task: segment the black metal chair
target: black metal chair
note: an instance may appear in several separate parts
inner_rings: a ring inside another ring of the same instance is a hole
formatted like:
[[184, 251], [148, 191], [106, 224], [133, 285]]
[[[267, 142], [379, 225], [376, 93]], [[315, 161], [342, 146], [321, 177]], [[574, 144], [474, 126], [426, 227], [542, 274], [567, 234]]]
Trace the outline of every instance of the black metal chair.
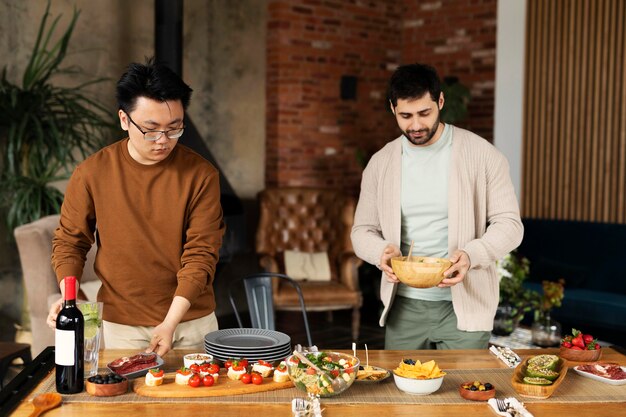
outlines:
[[308, 346], [313, 346], [303, 295], [299, 284], [287, 275], [276, 273], [261, 272], [247, 276], [241, 279], [230, 282], [228, 291], [230, 302], [236, 317], [239, 327], [243, 327], [242, 321], [237, 308], [232, 292], [233, 288], [243, 282], [249, 309], [252, 328], [275, 330], [275, 321], [274, 306], [272, 292], [272, 279], [276, 278], [284, 280], [294, 287], [298, 295], [303, 318], [305, 331], [307, 336]]

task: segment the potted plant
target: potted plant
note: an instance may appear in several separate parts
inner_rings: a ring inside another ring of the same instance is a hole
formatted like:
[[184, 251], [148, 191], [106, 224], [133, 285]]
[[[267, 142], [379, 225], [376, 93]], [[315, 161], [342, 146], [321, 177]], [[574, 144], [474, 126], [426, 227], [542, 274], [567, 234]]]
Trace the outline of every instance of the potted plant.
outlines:
[[500, 291], [499, 305], [495, 316], [493, 334], [505, 336], [510, 334], [515, 330], [526, 313], [534, 310], [538, 307], [540, 300], [539, 294], [535, 291], [528, 289], [523, 286], [523, 282], [527, 279], [529, 271], [529, 262], [527, 258], [518, 256], [515, 251], [508, 254], [502, 259], [496, 262], [497, 271], [500, 281], [499, 285]]
[[56, 86], [50, 82], [53, 77], [60, 74], [76, 75], [79, 71], [75, 68], [60, 68], [80, 11], [75, 10], [69, 25], [56, 43], [51, 43], [60, 17], [56, 17], [48, 27], [50, 2], [48, 2], [30, 59], [23, 73], [21, 83], [12, 83], [7, 76], [7, 66], [3, 69], [0, 81], [0, 180], [2, 184], [0, 200], [10, 236], [16, 226], [30, 222], [46, 215], [59, 212], [63, 194], [50, 183], [66, 179], [76, 163], [103, 145], [113, 125], [109, 110], [89, 96], [84, 88], [104, 80], [97, 79], [69, 87]]
[[469, 102], [471, 97], [469, 89], [464, 85], [460, 83], [458, 77], [448, 76], [444, 78], [442, 85], [442, 92], [444, 93], [445, 103], [441, 113], [441, 120], [445, 123], [454, 124], [465, 119], [467, 115]]
[[561, 325], [551, 318], [551, 312], [553, 308], [561, 306], [564, 295], [564, 278], [557, 281], [542, 281], [543, 295], [538, 309], [535, 310], [535, 319], [532, 326], [531, 335], [533, 344], [543, 347], [558, 346], [561, 340]]

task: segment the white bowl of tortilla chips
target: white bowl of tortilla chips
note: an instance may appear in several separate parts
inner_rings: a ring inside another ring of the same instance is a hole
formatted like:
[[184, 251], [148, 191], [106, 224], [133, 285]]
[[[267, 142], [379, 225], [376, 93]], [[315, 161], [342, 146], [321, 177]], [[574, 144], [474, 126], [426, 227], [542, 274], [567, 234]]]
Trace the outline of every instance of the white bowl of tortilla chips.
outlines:
[[432, 360], [421, 364], [420, 360], [415, 361], [404, 359], [393, 372], [394, 381], [398, 389], [409, 394], [416, 395], [427, 395], [437, 391], [442, 385], [445, 373], [439, 369], [438, 365]]

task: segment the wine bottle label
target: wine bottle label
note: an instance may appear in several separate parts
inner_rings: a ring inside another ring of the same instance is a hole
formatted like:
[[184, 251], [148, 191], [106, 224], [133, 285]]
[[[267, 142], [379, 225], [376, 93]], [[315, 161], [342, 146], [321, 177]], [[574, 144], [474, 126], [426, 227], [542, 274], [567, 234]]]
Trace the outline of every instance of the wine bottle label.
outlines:
[[57, 365], [70, 366], [75, 366], [75, 331], [55, 329], [55, 362]]

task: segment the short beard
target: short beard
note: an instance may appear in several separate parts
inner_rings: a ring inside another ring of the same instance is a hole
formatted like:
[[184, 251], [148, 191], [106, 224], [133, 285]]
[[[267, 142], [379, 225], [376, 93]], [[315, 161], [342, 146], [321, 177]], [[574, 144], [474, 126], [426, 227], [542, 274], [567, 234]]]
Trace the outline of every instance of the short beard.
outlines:
[[[417, 146], [426, 144], [433, 138], [437, 131], [438, 127], [440, 123], [440, 112], [439, 112], [436, 120], [433, 126], [428, 130], [428, 134], [422, 138], [415, 139], [410, 136], [409, 131], [403, 131], [404, 136], [408, 139], [410, 143]], [[417, 132], [423, 131], [423, 129]]]

